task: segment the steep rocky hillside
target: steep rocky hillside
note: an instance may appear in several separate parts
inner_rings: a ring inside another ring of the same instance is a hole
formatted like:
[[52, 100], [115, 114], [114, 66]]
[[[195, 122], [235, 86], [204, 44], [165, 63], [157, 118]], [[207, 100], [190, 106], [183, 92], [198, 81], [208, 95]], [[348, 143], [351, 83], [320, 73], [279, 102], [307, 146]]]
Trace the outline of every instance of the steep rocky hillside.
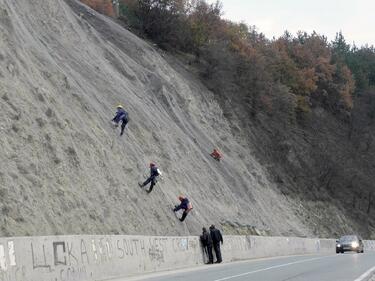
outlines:
[[[153, 234], [198, 234], [202, 226], [214, 223], [222, 226], [229, 232], [253, 232], [255, 227], [274, 235], [320, 235], [327, 236], [344, 231], [358, 231], [358, 224], [350, 224], [352, 217], [348, 216], [343, 205], [334, 205], [331, 200], [314, 202], [314, 198], [293, 195], [293, 190], [286, 187], [289, 175], [283, 175], [288, 166], [282, 167], [284, 159], [274, 163], [274, 158], [263, 157], [263, 142], [267, 145], [267, 125], [261, 130], [257, 127], [250, 136], [244, 132], [241, 122], [228, 121], [224, 116], [221, 102], [192, 74], [176, 60], [155, 49], [152, 44], [143, 41], [108, 18], [97, 13], [75, 0], [0, 0], [0, 183], [1, 235], [30, 235], [100, 233]], [[143, 191], [137, 185], [148, 173], [147, 166], [150, 161], [156, 161], [165, 175], [150, 195]], [[130, 123], [123, 138], [111, 127], [110, 120], [118, 103], [122, 103], [130, 113]], [[186, 194], [193, 203], [194, 209], [184, 224], [179, 222], [171, 210], [180, 194]], [[224, 161], [220, 164], [208, 156], [213, 147], [220, 147], [224, 154]], [[287, 159], [295, 163], [295, 155], [285, 140], [279, 145], [290, 152]]]

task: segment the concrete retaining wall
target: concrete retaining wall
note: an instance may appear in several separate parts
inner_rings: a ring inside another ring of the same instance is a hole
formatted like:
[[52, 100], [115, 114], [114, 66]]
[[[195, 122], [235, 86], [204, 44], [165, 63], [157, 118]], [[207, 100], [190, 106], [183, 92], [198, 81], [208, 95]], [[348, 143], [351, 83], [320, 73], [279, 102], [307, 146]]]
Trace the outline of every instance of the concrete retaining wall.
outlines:
[[[136, 236], [55, 236], [48, 237], [0, 238], [0, 281], [85, 281], [104, 280], [151, 272], [194, 266], [204, 263], [198, 237], [158, 237]], [[274, 237], [244, 236], [225, 236], [222, 249], [224, 261], [228, 262], [236, 260], [283, 255], [321, 253], [335, 253], [335, 240]], [[367, 241], [365, 245], [375, 247], [374, 241]]]
[[375, 251], [375, 240], [363, 240], [364, 246], [364, 251]]
[[246, 259], [266, 257], [288, 255], [323, 253], [335, 253], [335, 240], [331, 239], [318, 239], [278, 237], [247, 236], [226, 236], [223, 247], [223, 255], [225, 261], [232, 261]]

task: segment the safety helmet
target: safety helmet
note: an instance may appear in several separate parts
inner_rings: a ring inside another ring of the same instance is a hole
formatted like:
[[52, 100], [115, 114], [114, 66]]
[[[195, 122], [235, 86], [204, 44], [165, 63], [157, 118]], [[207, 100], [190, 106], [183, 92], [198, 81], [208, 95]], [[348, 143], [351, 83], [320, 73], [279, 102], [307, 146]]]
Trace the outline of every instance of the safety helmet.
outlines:
[[124, 107], [120, 104], [118, 104], [116, 108], [122, 108]]

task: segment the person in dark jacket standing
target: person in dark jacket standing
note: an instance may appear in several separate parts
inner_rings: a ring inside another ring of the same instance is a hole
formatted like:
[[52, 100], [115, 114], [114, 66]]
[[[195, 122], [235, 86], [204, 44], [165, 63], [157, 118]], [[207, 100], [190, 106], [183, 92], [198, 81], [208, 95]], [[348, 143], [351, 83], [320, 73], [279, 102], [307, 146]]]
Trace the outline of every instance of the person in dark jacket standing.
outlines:
[[129, 120], [128, 117], [128, 113], [124, 110], [122, 105], [118, 105], [116, 108], [117, 110], [115, 115], [112, 121], [115, 125], [116, 127], [118, 126], [121, 121], [121, 131], [120, 136], [122, 136], [124, 132], [124, 130]]
[[153, 190], [153, 188], [157, 182], [157, 177], [162, 174], [161, 173], [159, 169], [157, 167], [155, 163], [150, 163], [150, 176], [143, 184], [139, 184], [140, 187], [142, 188], [147, 185], [151, 182], [150, 188], [146, 191], [149, 193]]
[[221, 263], [222, 261], [221, 251], [220, 247], [220, 243], [223, 244], [223, 238], [220, 231], [217, 229], [216, 229], [214, 225], [211, 225], [210, 228], [210, 233], [213, 243], [213, 247], [215, 252], [216, 258], [217, 259], [215, 263]]
[[202, 236], [201, 234], [200, 239], [202, 246], [203, 252], [207, 255], [209, 260], [206, 264], [213, 264], [213, 255], [212, 248], [213, 242], [210, 234], [204, 226], [202, 229]]
[[178, 197], [178, 198], [180, 202], [180, 205], [176, 205], [174, 209], [172, 210], [175, 212], [180, 211], [178, 210], [183, 209], [184, 211], [181, 218], [179, 219], [182, 223], [184, 221], [188, 213], [193, 209], [192, 205], [187, 197], [181, 196]]

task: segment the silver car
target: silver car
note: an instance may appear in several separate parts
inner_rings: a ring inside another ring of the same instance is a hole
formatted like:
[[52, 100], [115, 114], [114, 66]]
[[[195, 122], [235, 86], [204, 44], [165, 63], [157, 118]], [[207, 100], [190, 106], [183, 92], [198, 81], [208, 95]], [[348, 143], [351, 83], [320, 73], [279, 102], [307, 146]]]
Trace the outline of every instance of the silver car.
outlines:
[[336, 240], [336, 253], [343, 253], [346, 251], [354, 251], [358, 253], [363, 253], [364, 251], [364, 247], [363, 242], [361, 237], [356, 235], [345, 235], [347, 236], [343, 236], [338, 240]]

